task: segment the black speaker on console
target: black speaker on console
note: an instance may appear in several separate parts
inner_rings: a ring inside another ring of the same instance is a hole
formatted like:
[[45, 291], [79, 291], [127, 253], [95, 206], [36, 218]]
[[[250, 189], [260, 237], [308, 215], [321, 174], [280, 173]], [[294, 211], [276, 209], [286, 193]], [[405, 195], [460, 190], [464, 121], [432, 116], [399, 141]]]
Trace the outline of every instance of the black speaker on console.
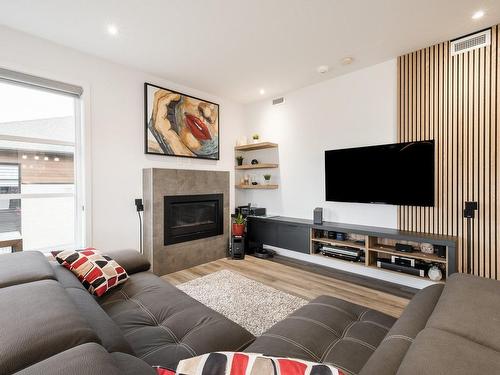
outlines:
[[313, 214], [313, 220], [314, 224], [318, 225], [322, 225], [323, 223], [323, 209], [318, 207], [314, 209]]

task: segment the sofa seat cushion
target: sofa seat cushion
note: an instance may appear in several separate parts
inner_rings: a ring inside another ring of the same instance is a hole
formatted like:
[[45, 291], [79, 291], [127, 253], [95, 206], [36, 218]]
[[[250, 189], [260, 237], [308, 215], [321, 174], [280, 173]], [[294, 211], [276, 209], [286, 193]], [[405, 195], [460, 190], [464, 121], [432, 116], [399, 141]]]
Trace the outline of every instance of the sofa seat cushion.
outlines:
[[427, 327], [435, 328], [450, 332], [488, 347], [500, 352], [500, 283], [495, 280], [457, 273], [453, 275], [448, 279], [440, 299], [427, 323]]
[[10, 374], [63, 351], [81, 344], [91, 342], [100, 342], [97, 336], [79, 312], [63, 288], [55, 280], [44, 280], [35, 282], [16, 285], [0, 289], [0, 299], [2, 306], [0, 316], [0, 374]]
[[24, 252], [20, 252], [0, 255], [0, 288], [25, 283], [42, 280], [55, 279], [54, 272], [47, 259], [43, 254], [37, 251], [26, 251]]
[[420, 290], [413, 298], [407, 306], [400, 317], [395, 323], [384, 339], [362, 369], [359, 375], [368, 375], [395, 374], [397, 371], [409, 348], [421, 330], [423, 330], [441, 295], [444, 285], [442, 284], [436, 284]]
[[357, 374], [385, 336], [394, 323], [395, 318], [376, 311], [343, 300], [328, 296], [320, 296], [296, 311], [283, 320], [272, 327], [247, 348], [245, 352], [261, 353], [274, 356], [286, 356], [316, 362], [322, 362], [331, 364], [348, 374]]
[[201, 304], [167, 282], [148, 272], [133, 274], [126, 283], [117, 287], [99, 299], [99, 303], [107, 313], [119, 326], [138, 357], [153, 365], [157, 365], [169, 368], [175, 368], [179, 360], [214, 351], [235, 351], [240, 350], [247, 346], [254, 338], [249, 332], [220, 314]]
[[497, 351], [457, 335], [437, 329], [431, 328], [426, 328], [419, 334], [407, 353], [397, 373], [399, 375], [419, 375], [423, 374], [444, 375], [495, 374], [500, 374], [500, 353]]

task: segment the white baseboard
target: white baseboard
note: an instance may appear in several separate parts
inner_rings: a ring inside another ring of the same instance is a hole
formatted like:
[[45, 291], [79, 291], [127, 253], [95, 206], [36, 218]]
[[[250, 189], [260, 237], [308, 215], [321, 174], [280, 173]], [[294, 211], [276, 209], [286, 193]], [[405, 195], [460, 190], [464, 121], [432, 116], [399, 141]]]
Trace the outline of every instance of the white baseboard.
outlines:
[[386, 281], [418, 289], [422, 289], [428, 286], [435, 284], [435, 282], [424, 279], [420, 280], [414, 277], [389, 271], [381, 270], [365, 267], [365, 266], [328, 257], [320, 257], [266, 245], [263, 246], [275, 251], [279, 254], [291, 258], [299, 259], [307, 262], [345, 271]]

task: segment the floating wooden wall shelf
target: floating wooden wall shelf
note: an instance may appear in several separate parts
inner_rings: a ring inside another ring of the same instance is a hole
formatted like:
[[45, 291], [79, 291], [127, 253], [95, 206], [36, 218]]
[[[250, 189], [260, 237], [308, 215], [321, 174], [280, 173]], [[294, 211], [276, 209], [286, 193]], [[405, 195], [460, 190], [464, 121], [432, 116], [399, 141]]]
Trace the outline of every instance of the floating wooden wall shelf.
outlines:
[[239, 189], [277, 189], [278, 187], [278, 185], [272, 184], [267, 184], [269, 185], [264, 184], [252, 185], [248, 185], [241, 184], [239, 185], [234, 186]]
[[236, 170], [244, 170], [261, 169], [274, 168], [278, 168], [278, 164], [264, 163], [261, 163], [257, 164], [247, 164], [235, 167]]
[[277, 148], [278, 144], [270, 142], [260, 142], [262, 143], [249, 144], [240, 146], [236, 146], [235, 149], [237, 151], [250, 151], [266, 149], [273, 148]]

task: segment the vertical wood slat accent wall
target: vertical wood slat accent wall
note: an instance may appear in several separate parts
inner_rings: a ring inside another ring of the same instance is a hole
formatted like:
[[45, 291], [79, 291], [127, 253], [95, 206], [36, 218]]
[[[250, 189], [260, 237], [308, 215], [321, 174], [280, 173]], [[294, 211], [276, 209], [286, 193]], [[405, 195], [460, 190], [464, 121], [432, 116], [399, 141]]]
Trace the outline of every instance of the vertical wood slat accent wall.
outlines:
[[398, 225], [400, 229], [458, 236], [459, 240], [457, 249], [458, 270], [465, 273], [467, 257], [466, 253], [467, 233], [466, 221], [463, 217], [464, 201], [478, 201], [479, 206], [473, 226], [471, 268], [473, 274], [500, 280], [500, 70], [500, 27], [495, 25], [492, 29], [492, 45], [454, 56], [450, 56], [449, 41], [398, 57], [398, 140], [402, 142], [435, 139], [435, 206], [430, 208], [405, 206], [398, 207]]

